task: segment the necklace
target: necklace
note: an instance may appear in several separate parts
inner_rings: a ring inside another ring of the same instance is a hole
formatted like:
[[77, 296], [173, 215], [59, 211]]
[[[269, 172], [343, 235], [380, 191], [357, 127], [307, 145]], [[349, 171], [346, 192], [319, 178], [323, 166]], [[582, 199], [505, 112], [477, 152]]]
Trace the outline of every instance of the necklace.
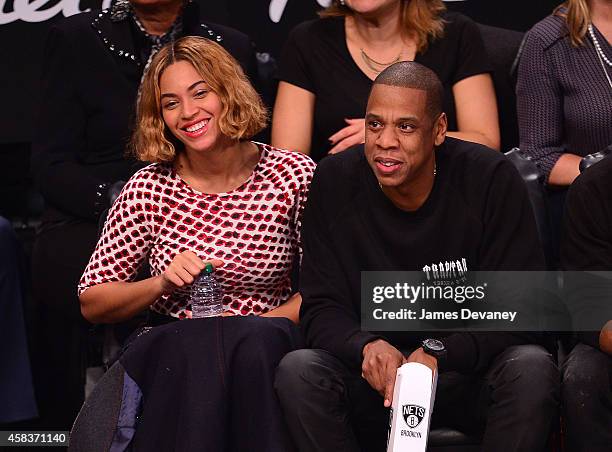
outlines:
[[374, 72], [379, 73], [387, 67], [400, 61], [402, 53], [401, 51], [393, 61], [386, 63], [379, 62], [367, 55], [363, 48], [360, 48], [360, 52], [362, 59], [367, 66]]
[[607, 65], [612, 67], [612, 62], [605, 54], [594, 32], [593, 26], [591, 23], [588, 27], [588, 30], [591, 38], [593, 42], [598, 54], [607, 64]]
[[603, 70], [606, 78], [611, 88], [612, 88], [612, 80], [604, 63], [605, 62], [608, 66], [612, 67], [612, 62], [608, 59], [600, 45], [594, 32], [592, 24], [590, 24], [588, 28], [589, 33], [590, 37], [593, 42], [597, 56], [599, 60]]

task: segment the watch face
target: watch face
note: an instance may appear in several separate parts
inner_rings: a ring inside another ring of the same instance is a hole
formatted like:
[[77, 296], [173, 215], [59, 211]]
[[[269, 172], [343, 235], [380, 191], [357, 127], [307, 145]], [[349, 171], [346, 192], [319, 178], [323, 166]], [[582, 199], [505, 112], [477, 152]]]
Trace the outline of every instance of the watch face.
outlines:
[[433, 351], [441, 351], [445, 350], [444, 344], [440, 341], [435, 339], [426, 339], [423, 343], [423, 345]]

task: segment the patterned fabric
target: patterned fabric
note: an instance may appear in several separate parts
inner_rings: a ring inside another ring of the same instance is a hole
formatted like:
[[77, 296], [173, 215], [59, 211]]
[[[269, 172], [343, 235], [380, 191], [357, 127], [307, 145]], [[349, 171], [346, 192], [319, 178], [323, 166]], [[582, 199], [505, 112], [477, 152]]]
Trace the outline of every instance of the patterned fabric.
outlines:
[[[269, 311], [287, 300], [291, 290], [290, 274], [294, 256], [299, 252], [301, 217], [315, 165], [310, 158], [302, 154], [280, 150], [267, 145], [258, 144], [261, 154], [260, 159], [249, 179], [238, 188], [228, 193], [208, 194], [197, 192], [181, 179], [170, 164], [152, 164], [137, 172], [128, 182], [110, 211], [101, 237], [79, 284], [79, 295], [91, 286], [111, 281], [131, 281], [147, 256], [152, 275], [161, 275], [177, 254], [190, 250], [204, 260], [218, 258], [226, 264], [217, 270], [216, 275], [224, 290], [224, 306], [233, 313], [240, 315], [259, 314]], [[189, 307], [187, 300], [188, 290], [180, 290], [155, 302], [150, 308], [158, 313], [182, 318]]]
[[[520, 137], [520, 148], [534, 159], [547, 179], [558, 160], [565, 152], [583, 156], [600, 151], [612, 143], [612, 92], [592, 42], [587, 36], [582, 47], [571, 47], [564, 19], [554, 15], [546, 18], [537, 24], [527, 33], [519, 67], [517, 86], [517, 107]], [[596, 28], [595, 33], [606, 55], [612, 56], [612, 47]]]

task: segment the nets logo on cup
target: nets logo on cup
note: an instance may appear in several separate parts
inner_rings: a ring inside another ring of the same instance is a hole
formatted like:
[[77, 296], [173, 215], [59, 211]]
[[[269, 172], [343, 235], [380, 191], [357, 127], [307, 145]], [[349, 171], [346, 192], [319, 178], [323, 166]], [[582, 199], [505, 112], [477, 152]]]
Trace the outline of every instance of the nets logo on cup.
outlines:
[[416, 405], [408, 404], [402, 406], [402, 414], [407, 426], [413, 429], [417, 427], [421, 422], [424, 418], [426, 409], [423, 407]]

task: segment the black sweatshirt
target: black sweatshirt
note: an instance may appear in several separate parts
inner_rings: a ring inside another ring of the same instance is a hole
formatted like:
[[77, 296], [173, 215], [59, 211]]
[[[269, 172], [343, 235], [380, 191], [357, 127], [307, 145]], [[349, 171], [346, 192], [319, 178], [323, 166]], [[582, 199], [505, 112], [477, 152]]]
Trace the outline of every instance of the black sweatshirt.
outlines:
[[[612, 271], [612, 157], [608, 157], [587, 170], [577, 178], [568, 191], [565, 207], [564, 227], [561, 243], [561, 263], [564, 270], [571, 271]], [[607, 297], [611, 290], [604, 280], [580, 278], [572, 279], [573, 275], [567, 275], [566, 285], [568, 297], [568, 306], [571, 314], [579, 319], [582, 316], [596, 318], [597, 312], [593, 313], [593, 309], [599, 309], [602, 301], [601, 297]], [[593, 332], [582, 332], [579, 336], [581, 341], [599, 349], [599, 331]], [[611, 318], [601, 318], [601, 325], [603, 326]], [[600, 309], [599, 314], [607, 311]]]
[[[417, 211], [407, 212], [399, 209], [383, 194], [361, 148], [353, 149], [323, 160], [316, 170], [303, 220], [303, 258], [300, 281], [300, 291], [302, 296], [301, 321], [309, 347], [326, 349], [341, 359], [350, 367], [361, 367], [363, 345], [383, 336], [360, 329], [360, 271], [420, 271], [425, 266], [436, 262], [466, 259], [468, 270], [544, 270], [544, 260], [526, 188], [516, 169], [503, 155], [477, 144], [448, 138], [436, 151], [437, 173], [432, 191], [425, 203]], [[491, 333], [457, 333], [443, 338], [448, 351], [446, 359], [440, 363], [440, 370], [477, 371], [485, 369], [492, 358], [509, 346], [535, 342], [535, 334], [495, 332]], [[427, 335], [423, 333], [418, 337], [410, 333], [395, 333], [384, 337], [398, 347], [416, 344]]]

